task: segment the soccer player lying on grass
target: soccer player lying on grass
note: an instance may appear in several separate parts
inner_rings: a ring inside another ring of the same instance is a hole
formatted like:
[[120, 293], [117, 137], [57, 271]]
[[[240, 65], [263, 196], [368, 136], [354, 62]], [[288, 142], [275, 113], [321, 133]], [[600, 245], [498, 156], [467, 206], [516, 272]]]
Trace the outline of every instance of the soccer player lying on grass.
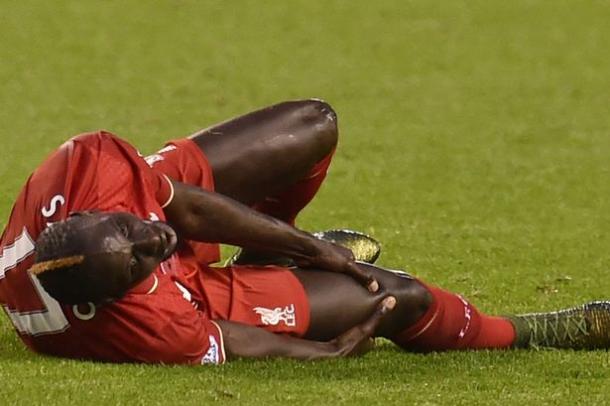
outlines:
[[[497, 318], [483, 314], [463, 298], [410, 276], [354, 260], [353, 252], [362, 260], [373, 261], [376, 254], [363, 256], [362, 246], [372, 243], [364, 237], [346, 233], [324, 234], [325, 238], [352, 244], [352, 251], [294, 228], [296, 214], [312, 199], [325, 176], [337, 142], [336, 114], [326, 103], [316, 100], [281, 103], [207, 129], [189, 138], [170, 142], [165, 148], [145, 160], [126, 142], [104, 131], [74, 137], [58, 149], [31, 176], [17, 200], [0, 243], [0, 301], [22, 340], [35, 351], [59, 356], [116, 362], [223, 363], [228, 356], [258, 357], [279, 356], [301, 359], [315, 359], [358, 354], [370, 348], [370, 337], [385, 337], [409, 351], [550, 346], [580, 349], [607, 348], [610, 344], [610, 307], [608, 302], [597, 302], [560, 312]], [[211, 267], [219, 258], [218, 242], [245, 248], [230, 267]]]

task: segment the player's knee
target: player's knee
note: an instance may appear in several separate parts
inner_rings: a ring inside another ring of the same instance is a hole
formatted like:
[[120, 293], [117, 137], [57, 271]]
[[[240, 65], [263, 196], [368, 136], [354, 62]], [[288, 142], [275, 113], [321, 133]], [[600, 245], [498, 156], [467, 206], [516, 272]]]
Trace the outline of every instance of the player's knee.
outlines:
[[317, 99], [300, 100], [297, 112], [300, 121], [314, 129], [312, 136], [317, 143], [321, 145], [326, 149], [330, 151], [337, 144], [338, 136], [337, 115], [333, 108], [325, 101]]
[[403, 283], [398, 284], [393, 288], [394, 292], [389, 293], [394, 294], [399, 304], [407, 308], [412, 312], [421, 312], [422, 314], [429, 308], [432, 303], [433, 298], [427, 288], [415, 280], [407, 280]]

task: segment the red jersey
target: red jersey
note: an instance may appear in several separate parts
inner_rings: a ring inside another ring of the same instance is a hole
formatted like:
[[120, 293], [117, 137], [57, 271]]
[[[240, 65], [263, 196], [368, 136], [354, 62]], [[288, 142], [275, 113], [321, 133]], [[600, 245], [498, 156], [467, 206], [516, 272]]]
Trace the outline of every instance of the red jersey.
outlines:
[[134, 288], [119, 301], [97, 308], [92, 304], [73, 306], [61, 305], [45, 292], [36, 277], [27, 272], [34, 259], [34, 242], [47, 224], [65, 219], [71, 212], [88, 210], [129, 212], [143, 219], [166, 220], [162, 208], [171, 201], [173, 190], [170, 182], [161, 172], [150, 167], [133, 147], [109, 133], [102, 131], [75, 137], [60, 147], [31, 175], [15, 203], [7, 226], [0, 240], [0, 303], [23, 341], [35, 351], [64, 357], [94, 359], [113, 362], [224, 363], [224, 352], [220, 328], [207, 316], [205, 299], [195, 290], [189, 289], [183, 274], [187, 271], [176, 254], [163, 262], [149, 278]]

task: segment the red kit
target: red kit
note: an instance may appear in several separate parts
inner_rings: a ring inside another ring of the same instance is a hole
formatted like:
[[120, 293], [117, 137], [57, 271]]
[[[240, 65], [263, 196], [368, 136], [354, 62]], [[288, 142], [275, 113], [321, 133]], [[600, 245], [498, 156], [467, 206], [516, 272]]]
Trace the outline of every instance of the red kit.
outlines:
[[143, 219], [165, 221], [163, 207], [171, 202], [173, 191], [169, 178], [213, 190], [213, 178], [206, 160], [193, 142], [187, 139], [173, 142], [157, 153], [145, 159], [130, 145], [109, 133], [101, 131], [75, 137], [60, 147], [34, 172], [19, 195], [0, 241], [0, 302], [22, 340], [35, 351], [53, 355], [115, 362], [224, 363], [222, 333], [213, 319], [231, 320], [264, 327], [270, 331], [301, 335], [306, 331], [309, 321], [309, 311], [303, 288], [290, 271], [275, 267], [248, 267], [212, 268], [207, 265], [219, 259], [218, 245], [192, 242], [161, 264], [152, 275], [117, 302], [97, 308], [92, 303], [73, 306], [61, 305], [46, 293], [36, 278], [26, 271], [34, 262], [34, 241], [48, 224], [64, 219], [72, 212], [89, 210], [130, 212]]

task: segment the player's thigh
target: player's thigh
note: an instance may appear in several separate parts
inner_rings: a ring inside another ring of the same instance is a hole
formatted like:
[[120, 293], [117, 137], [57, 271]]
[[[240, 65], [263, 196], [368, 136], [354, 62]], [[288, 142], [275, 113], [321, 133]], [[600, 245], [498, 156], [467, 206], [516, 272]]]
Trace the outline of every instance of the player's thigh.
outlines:
[[190, 137], [199, 147], [207, 158], [213, 172], [216, 191], [248, 204], [256, 202], [267, 196], [272, 195], [303, 178], [313, 166], [333, 150], [337, 141], [336, 115], [330, 106], [322, 101], [312, 99], [280, 103], [236, 118], [203, 130]]
[[366, 320], [376, 308], [381, 299], [389, 295], [396, 296], [397, 304], [394, 310], [382, 321], [375, 336], [390, 337], [410, 326], [422, 316], [429, 306], [431, 298], [426, 288], [415, 279], [405, 274], [398, 274], [370, 265], [365, 265], [379, 282], [382, 288], [378, 293], [373, 294], [369, 292], [352, 278], [343, 274], [312, 270], [295, 270], [294, 273], [304, 286], [310, 309], [310, 322], [306, 337], [311, 339], [326, 340], [333, 338], [350, 328]]

